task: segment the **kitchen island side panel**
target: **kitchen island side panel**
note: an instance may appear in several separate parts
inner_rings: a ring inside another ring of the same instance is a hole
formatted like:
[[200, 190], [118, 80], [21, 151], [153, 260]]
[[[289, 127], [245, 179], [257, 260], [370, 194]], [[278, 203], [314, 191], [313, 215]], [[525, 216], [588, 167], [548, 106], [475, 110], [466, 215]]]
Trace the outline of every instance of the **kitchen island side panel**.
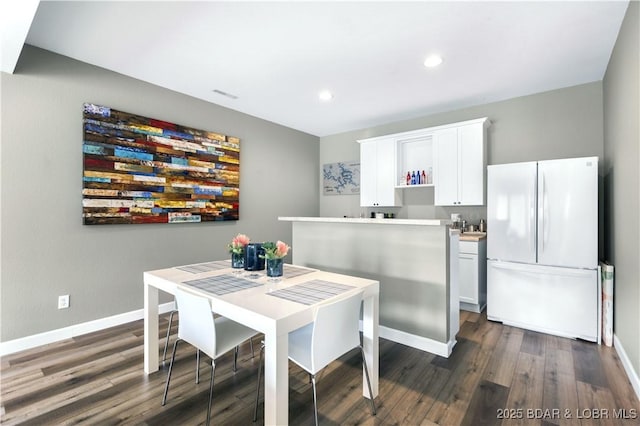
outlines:
[[292, 259], [295, 264], [379, 280], [380, 284], [380, 325], [394, 330], [452, 346], [455, 336], [450, 336], [450, 308], [448, 288], [449, 280], [448, 268], [449, 232], [446, 226], [390, 225], [377, 223], [321, 222], [293, 221]]

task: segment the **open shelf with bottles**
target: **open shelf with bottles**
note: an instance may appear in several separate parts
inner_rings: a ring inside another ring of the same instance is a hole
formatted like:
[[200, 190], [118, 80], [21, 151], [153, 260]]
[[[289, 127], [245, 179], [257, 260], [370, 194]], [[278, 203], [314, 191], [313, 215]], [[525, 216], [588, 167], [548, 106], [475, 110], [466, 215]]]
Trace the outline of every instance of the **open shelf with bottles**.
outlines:
[[[433, 187], [433, 166], [434, 162], [433, 149], [433, 138], [431, 134], [422, 134], [396, 140], [396, 188], [401, 189], [425, 187]], [[407, 184], [407, 173], [409, 173], [410, 181], [415, 183]], [[416, 172], [421, 176], [415, 176]]]
[[395, 188], [398, 189], [402, 189], [421, 188], [425, 188], [434, 187], [434, 184], [432, 183], [428, 184], [424, 184], [402, 185], [396, 185]]

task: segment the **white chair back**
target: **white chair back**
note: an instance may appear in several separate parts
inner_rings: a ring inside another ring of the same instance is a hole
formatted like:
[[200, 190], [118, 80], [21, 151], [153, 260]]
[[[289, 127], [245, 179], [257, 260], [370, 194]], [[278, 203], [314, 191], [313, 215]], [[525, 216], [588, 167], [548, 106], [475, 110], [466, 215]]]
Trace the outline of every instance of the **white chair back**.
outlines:
[[362, 301], [362, 291], [347, 298], [320, 306], [317, 311], [313, 327], [311, 347], [311, 366], [314, 374], [342, 355], [360, 345], [359, 329], [360, 309]]
[[178, 337], [204, 352], [213, 359], [217, 357], [216, 348], [216, 329], [214, 319], [209, 301], [205, 298], [176, 288], [175, 297], [177, 302], [179, 315]]

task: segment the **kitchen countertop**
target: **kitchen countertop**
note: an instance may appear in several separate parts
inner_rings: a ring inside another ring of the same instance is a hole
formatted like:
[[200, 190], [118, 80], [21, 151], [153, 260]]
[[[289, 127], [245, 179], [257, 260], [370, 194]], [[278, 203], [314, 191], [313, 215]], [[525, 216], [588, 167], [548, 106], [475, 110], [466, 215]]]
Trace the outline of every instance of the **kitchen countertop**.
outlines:
[[409, 225], [432, 226], [444, 226], [453, 224], [451, 220], [441, 219], [386, 219], [364, 218], [351, 218], [329, 217], [278, 217], [278, 220], [282, 221], [315, 222], [338, 223], [374, 224], [395, 225]]
[[486, 232], [466, 232], [461, 234], [460, 235], [459, 240], [462, 241], [479, 241], [486, 238]]

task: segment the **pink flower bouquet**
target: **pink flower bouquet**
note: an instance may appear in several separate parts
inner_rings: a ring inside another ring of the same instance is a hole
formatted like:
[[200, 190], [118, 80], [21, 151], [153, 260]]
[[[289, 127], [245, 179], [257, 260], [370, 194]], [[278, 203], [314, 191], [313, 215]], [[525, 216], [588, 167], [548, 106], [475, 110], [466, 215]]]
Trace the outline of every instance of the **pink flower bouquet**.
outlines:
[[230, 253], [241, 254], [243, 253], [246, 246], [250, 242], [250, 238], [246, 235], [242, 234], [239, 234], [233, 238], [231, 242], [228, 246]]
[[286, 256], [290, 250], [290, 246], [283, 242], [279, 240], [275, 243], [271, 242], [265, 242], [262, 246], [265, 254], [262, 257], [266, 259], [280, 259]]

